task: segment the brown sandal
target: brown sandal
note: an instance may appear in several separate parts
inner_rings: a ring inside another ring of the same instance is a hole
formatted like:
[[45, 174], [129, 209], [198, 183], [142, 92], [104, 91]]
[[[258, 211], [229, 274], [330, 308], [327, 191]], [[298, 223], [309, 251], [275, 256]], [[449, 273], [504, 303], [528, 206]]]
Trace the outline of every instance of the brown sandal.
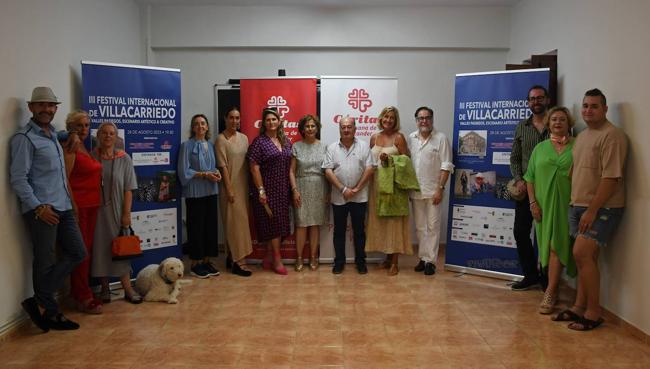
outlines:
[[582, 319], [582, 317], [576, 313], [569, 309], [566, 309], [550, 319], [553, 321], [562, 322], [575, 322], [581, 319]]
[[577, 331], [587, 331], [592, 330], [596, 328], [601, 325], [605, 320], [601, 317], [596, 320], [591, 320], [582, 316], [581, 318], [569, 324], [567, 328]]

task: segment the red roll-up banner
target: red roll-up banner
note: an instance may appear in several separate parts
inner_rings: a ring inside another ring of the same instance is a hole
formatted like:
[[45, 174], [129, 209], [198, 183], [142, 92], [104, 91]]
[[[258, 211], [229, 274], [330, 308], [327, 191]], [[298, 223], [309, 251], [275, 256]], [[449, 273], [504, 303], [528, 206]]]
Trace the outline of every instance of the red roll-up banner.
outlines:
[[[242, 79], [240, 83], [241, 125], [240, 131], [248, 137], [250, 143], [258, 135], [262, 117], [261, 114], [264, 108], [273, 107], [277, 109], [283, 121], [283, 128], [286, 136], [293, 142], [299, 141], [301, 137], [298, 130], [298, 121], [306, 114], [317, 114], [317, 78], [278, 78], [276, 79]], [[266, 253], [266, 245], [258, 243], [256, 238], [252, 216], [249, 217], [251, 225], [250, 230], [253, 243], [253, 253], [248, 257], [254, 259], [262, 259]], [[283, 258], [292, 259], [296, 258], [295, 241], [293, 235], [282, 239], [281, 252]], [[257, 201], [257, 198], [251, 198], [251, 201]]]

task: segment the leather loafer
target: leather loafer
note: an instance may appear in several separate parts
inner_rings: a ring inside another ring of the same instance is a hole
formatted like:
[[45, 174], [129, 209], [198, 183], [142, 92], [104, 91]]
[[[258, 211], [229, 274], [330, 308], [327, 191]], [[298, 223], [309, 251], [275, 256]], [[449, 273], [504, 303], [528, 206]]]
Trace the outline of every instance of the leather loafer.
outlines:
[[417, 272], [423, 272], [425, 269], [425, 264], [424, 260], [420, 260], [418, 264], [414, 267], [414, 271]]
[[27, 313], [34, 324], [40, 329], [44, 332], [48, 332], [50, 329], [47, 323], [41, 314], [37, 303], [35, 297], [30, 297], [22, 302], [21, 304], [23, 308]]
[[334, 265], [333, 270], [332, 268], [332, 273], [335, 274], [341, 274], [343, 272], [344, 266], [342, 265]]
[[435, 264], [428, 262], [426, 262], [424, 268], [424, 274], [427, 275], [431, 275], [435, 274], [436, 270], [436, 268]]
[[47, 317], [44, 319], [51, 330], [75, 330], [80, 328], [79, 324], [68, 319], [61, 313], [59, 313], [52, 317]]
[[357, 267], [356, 267], [359, 274], [366, 274], [368, 273], [368, 269], [365, 263], [363, 264], [357, 264]]

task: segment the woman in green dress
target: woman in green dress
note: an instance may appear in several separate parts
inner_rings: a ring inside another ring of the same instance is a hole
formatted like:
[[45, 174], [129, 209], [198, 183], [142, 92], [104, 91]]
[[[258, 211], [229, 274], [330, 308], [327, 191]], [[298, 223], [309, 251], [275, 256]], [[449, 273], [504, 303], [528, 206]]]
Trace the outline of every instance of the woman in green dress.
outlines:
[[543, 268], [548, 268], [549, 283], [539, 308], [540, 314], [552, 314], [557, 298], [559, 282], [563, 267], [566, 267], [568, 276], [575, 277], [576, 269], [572, 254], [572, 243], [569, 235], [568, 216], [571, 188], [571, 182], [570, 173], [572, 165], [572, 150], [575, 140], [571, 137], [570, 130], [574, 123], [569, 111], [563, 107], [555, 107], [548, 111], [545, 120], [545, 124], [550, 132], [550, 139], [539, 143], [533, 151], [524, 179], [527, 183], [527, 190], [529, 198], [531, 211], [535, 220], [536, 232], [540, 262]]

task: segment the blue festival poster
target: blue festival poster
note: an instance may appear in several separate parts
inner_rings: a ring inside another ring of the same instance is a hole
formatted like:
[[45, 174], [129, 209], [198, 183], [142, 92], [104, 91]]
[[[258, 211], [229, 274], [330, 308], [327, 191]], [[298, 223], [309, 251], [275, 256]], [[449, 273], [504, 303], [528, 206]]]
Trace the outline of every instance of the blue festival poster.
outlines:
[[461, 74], [456, 75], [453, 143], [455, 171], [451, 179], [446, 264], [447, 269], [479, 274], [484, 274], [509, 279], [521, 274], [513, 232], [515, 203], [507, 190], [507, 184], [512, 178], [509, 165], [514, 134], [517, 123], [531, 115], [527, 102], [527, 91], [534, 85], [548, 86], [549, 69], [537, 69]]
[[179, 69], [162, 68], [92, 62], [83, 61], [82, 66], [83, 100], [82, 107], [91, 117], [91, 139], [86, 144], [94, 149], [96, 130], [102, 122], [114, 122], [118, 128], [118, 140], [116, 147], [125, 150], [132, 159], [137, 176], [138, 188], [133, 194], [132, 227], [142, 241], [143, 257], [133, 259], [134, 275], [146, 265], [158, 263], [166, 257], [181, 257], [181, 209], [180, 188], [176, 173], [176, 165], [181, 136], [181, 78]]

